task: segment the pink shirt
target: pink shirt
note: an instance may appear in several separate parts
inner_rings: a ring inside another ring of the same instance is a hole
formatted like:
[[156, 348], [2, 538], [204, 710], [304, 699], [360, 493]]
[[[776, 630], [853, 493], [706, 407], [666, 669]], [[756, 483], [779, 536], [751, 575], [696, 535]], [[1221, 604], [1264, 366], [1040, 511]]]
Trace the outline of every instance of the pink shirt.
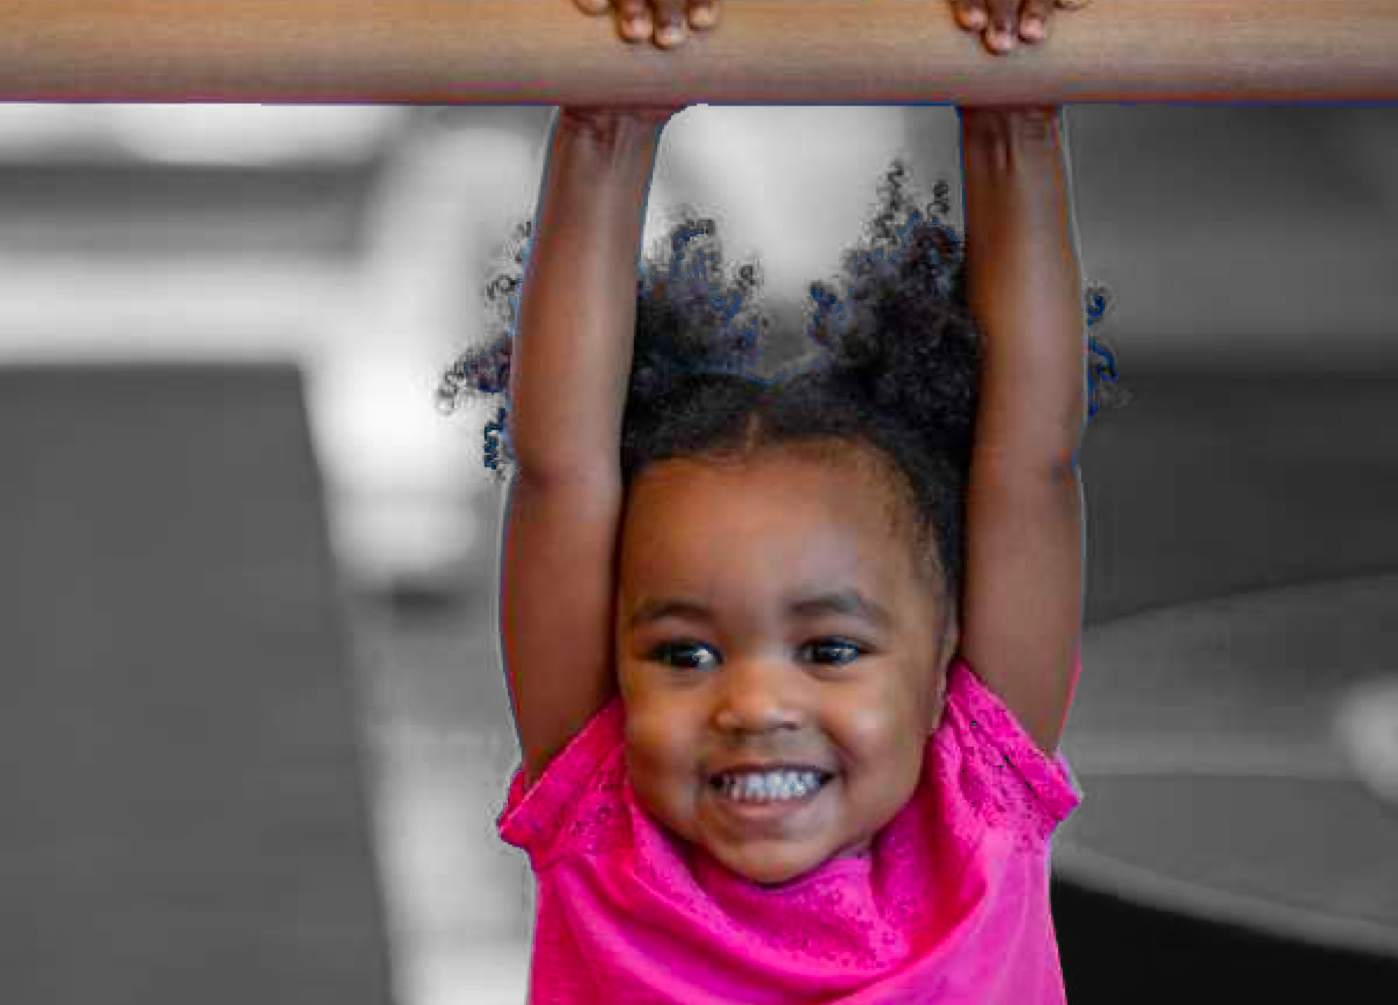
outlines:
[[624, 709], [619, 697], [595, 716], [526, 792], [522, 767], [516, 771], [497, 824], [502, 840], [529, 853], [538, 889], [528, 1005], [673, 1005], [814, 1005], [819, 1002], [852, 1005], [1047, 1005], [1066, 1001], [1048, 898], [1050, 835], [1083, 798], [1061, 753], [1048, 759], [995, 694], [958, 657], [950, 663], [944, 717], [926, 745], [923, 773], [912, 799], [874, 838], [870, 857], [835, 859], [781, 887], [764, 888], [725, 868], [704, 851], [660, 828], [636, 802], [624, 768]]

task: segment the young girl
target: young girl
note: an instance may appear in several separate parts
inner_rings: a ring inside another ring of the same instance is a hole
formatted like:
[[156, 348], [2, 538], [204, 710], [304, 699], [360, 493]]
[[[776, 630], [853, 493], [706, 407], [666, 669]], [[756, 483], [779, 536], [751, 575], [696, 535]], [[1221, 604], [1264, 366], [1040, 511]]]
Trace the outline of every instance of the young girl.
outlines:
[[900, 1003], [1037, 1005], [1065, 1000], [1048, 899], [1050, 835], [1081, 800], [1058, 746], [1078, 671], [1082, 601], [1082, 501], [1076, 456], [1087, 415], [1082, 304], [1059, 109], [961, 109], [969, 270], [954, 233], [910, 202], [900, 163], [889, 173], [868, 247], [846, 255], [846, 295], [816, 283], [810, 333], [822, 355], [767, 382], [747, 375], [767, 323], [750, 304], [760, 280], [750, 266], [729, 277], [712, 220], [684, 220], [639, 279], [636, 267], [650, 177], [668, 111], [562, 109], [556, 122], [514, 333], [462, 358], [446, 377], [447, 404], [474, 391], [509, 392], [508, 426], [487, 463], [513, 462], [501, 577], [503, 651], [523, 756], [498, 823], [503, 840], [528, 852], [538, 883], [530, 1003], [552, 1003]]

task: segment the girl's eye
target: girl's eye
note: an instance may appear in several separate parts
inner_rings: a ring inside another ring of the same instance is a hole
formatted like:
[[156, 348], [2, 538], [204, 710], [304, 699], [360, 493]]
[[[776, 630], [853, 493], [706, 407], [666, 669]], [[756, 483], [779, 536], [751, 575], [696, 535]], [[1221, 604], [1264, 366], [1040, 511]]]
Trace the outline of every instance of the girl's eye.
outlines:
[[[668, 657], [678, 654], [684, 654], [707, 650], [705, 646], [695, 643], [672, 643], [660, 646], [652, 654], [652, 658], [671, 665], [676, 665]], [[686, 662], [683, 668], [694, 668]]]
[[[839, 639], [825, 639], [810, 643], [801, 650], [822, 653], [834, 651], [847, 653], [845, 659], [817, 660], [817, 662], [831, 662], [841, 665], [851, 662], [866, 651], [858, 645]], [[659, 646], [651, 653], [651, 658], [674, 665], [668, 657], [681, 653], [690, 653], [702, 651], [713, 651], [701, 643], [685, 642], [683, 643], [670, 643]], [[694, 668], [686, 664], [684, 668]]]
[[813, 648], [819, 651], [842, 651], [848, 654], [845, 659], [835, 660], [840, 665], [851, 662], [866, 651], [852, 643], [841, 640], [833, 639], [813, 644]]

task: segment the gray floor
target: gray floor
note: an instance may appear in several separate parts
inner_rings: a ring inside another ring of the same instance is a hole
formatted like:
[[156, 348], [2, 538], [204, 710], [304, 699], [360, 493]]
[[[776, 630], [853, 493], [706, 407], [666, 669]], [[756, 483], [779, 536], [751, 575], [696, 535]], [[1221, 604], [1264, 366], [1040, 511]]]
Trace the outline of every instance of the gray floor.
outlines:
[[389, 992], [389, 948], [369, 815], [355, 694], [314, 454], [309, 440], [301, 376], [293, 366], [58, 368], [0, 370], [0, 450], [7, 486], [0, 498], [0, 618], [6, 698], [0, 705], [0, 790], [6, 794], [0, 838], [0, 1000], [51, 1004], [198, 1001], [216, 1005], [256, 1001], [380, 1005]]

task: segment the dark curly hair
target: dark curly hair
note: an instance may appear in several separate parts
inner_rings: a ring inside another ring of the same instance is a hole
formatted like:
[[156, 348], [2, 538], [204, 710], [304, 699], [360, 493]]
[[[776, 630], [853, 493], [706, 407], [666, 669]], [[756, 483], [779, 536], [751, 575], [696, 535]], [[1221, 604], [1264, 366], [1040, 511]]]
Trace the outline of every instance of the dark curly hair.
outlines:
[[[907, 166], [895, 159], [878, 187], [882, 200], [865, 229], [865, 240], [842, 255], [842, 274], [835, 284], [811, 283], [805, 333], [812, 350], [765, 378], [753, 372], [773, 321], [753, 303], [763, 281], [756, 261], [726, 269], [714, 220], [683, 210], [659, 250], [640, 265], [633, 359], [618, 459], [627, 489], [649, 465], [683, 456], [711, 463], [746, 463], [765, 451], [796, 450], [826, 460], [851, 459], [850, 443], [874, 449], [862, 454], [903, 475], [891, 481], [914, 519], [913, 534], [926, 582], [959, 597], [965, 561], [965, 508], [981, 362], [981, 336], [968, 309], [963, 242], [940, 218], [949, 211], [946, 181], [934, 185], [934, 201], [921, 210], [906, 190]], [[500, 317], [490, 342], [457, 358], [438, 391], [440, 409], [450, 414], [465, 396], [508, 394], [512, 336], [531, 224], [516, 227], [510, 267], [493, 277], [484, 296]], [[1116, 355], [1091, 336], [1088, 351], [1100, 359], [1090, 366], [1089, 420], [1100, 408], [1125, 405], [1130, 396], [1117, 386]], [[506, 407], [485, 428], [485, 465], [502, 482], [510, 449]], [[1109, 305], [1106, 288], [1091, 283], [1086, 294], [1088, 325], [1099, 323]]]

